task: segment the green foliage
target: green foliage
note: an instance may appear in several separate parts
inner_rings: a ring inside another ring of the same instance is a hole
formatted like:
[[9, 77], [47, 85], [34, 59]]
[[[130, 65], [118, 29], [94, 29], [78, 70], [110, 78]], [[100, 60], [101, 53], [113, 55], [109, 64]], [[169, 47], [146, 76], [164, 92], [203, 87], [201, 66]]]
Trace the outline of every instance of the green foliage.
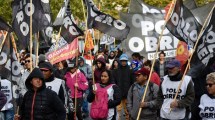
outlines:
[[[107, 14], [109, 14], [115, 17], [115, 18], [119, 18], [119, 12], [127, 12], [130, 0], [94, 0], [94, 2], [98, 7], [100, 4], [101, 11]], [[12, 19], [12, 11], [11, 4], [12, 0], [0, 0], [0, 6], [1, 4], [0, 11], [0, 15], [4, 20], [9, 22], [11, 25]], [[84, 21], [83, 8], [82, 4], [82, 0], [70, 0], [70, 5], [72, 10], [73, 16], [74, 14], [75, 19], [80, 19], [78, 20]], [[55, 19], [62, 5], [63, 1], [64, 0], [50, 0], [50, 3], [52, 11], [52, 22]], [[155, 6], [161, 8], [165, 7], [167, 4], [171, 2], [171, 0], [142, 0], [146, 3], [152, 6]], [[196, 1], [198, 6], [202, 6], [203, 5], [208, 4], [213, 1], [215, 1], [215, 0], [194, 0]], [[117, 8], [120, 8], [120, 7], [122, 8], [117, 10]], [[86, 13], [86, 9], [85, 7], [85, 11]]]
[[12, 0], [0, 0], [0, 6], [1, 4], [0, 11], [1, 11], [0, 14], [1, 17], [10, 24], [11, 24], [12, 20], [12, 11], [11, 4]]

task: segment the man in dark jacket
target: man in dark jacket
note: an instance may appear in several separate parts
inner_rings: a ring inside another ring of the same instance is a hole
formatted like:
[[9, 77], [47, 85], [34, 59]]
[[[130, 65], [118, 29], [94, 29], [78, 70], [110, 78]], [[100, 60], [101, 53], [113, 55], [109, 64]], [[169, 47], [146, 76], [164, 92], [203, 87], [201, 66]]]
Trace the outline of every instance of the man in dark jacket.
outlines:
[[44, 81], [44, 77], [42, 73], [39, 68], [34, 68], [26, 80], [25, 84], [28, 90], [24, 96], [24, 97], [20, 110], [20, 115], [15, 115], [15, 120], [65, 120], [66, 118], [66, 112], [64, 106], [62, 102], [54, 91], [47, 89]]
[[127, 100], [126, 101], [127, 97], [128, 91], [131, 85], [133, 84], [134, 80], [133, 81], [134, 77], [133, 74], [128, 65], [127, 66], [128, 56], [126, 54], [122, 54], [120, 57], [120, 65], [118, 69], [112, 71], [114, 80], [115, 82], [119, 87], [121, 92], [122, 98], [120, 105], [117, 106], [117, 110], [118, 114], [120, 120], [121, 118], [121, 112], [123, 107], [126, 115], [126, 120], [129, 120], [129, 114], [128, 114], [126, 106]]

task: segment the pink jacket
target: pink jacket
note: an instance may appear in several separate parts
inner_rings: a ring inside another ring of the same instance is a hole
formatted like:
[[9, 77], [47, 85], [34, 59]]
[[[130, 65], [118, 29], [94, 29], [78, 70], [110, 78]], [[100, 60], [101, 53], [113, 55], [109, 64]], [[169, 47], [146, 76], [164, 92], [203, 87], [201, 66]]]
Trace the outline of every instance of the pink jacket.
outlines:
[[[78, 85], [77, 92], [76, 96], [77, 94], [76, 98], [82, 98], [83, 96], [83, 91], [88, 89], [88, 83], [86, 79], [86, 78], [82, 72], [78, 69], [77, 72], [77, 81]], [[74, 87], [76, 80], [76, 72], [72, 74], [73, 73], [67, 72], [65, 76], [66, 80], [66, 84], [72, 92], [71, 93], [72, 98], [75, 98], [75, 85]]]

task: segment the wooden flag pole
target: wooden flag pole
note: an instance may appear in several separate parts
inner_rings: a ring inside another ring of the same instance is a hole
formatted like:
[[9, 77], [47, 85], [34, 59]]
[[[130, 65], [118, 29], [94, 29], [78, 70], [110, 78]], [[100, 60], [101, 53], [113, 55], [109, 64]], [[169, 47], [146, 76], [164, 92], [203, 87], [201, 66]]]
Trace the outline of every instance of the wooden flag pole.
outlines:
[[[75, 87], [75, 109], [74, 116], [74, 120], [76, 120], [76, 116], [77, 104], [77, 87]], [[77, 66], [78, 64], [78, 54], [79, 52], [77, 48], [76, 53], [76, 60], [75, 67], [79, 67]], [[77, 68], [76, 70], [76, 79], [75, 77], [76, 81], [75, 79], [75, 84], [77, 84]], [[78, 47], [78, 43], [77, 41], [77, 45]]]
[[[83, 13], [85, 22], [85, 31], [87, 35], [87, 29], [88, 31], [87, 25], [87, 21], [85, 13], [85, 7], [83, 1], [84, 0], [81, 0], [82, 2]], [[85, 45], [86, 39], [87, 36], [85, 34], [84, 45], [82, 56], [84, 56], [85, 49]]]
[[[201, 29], [197, 39], [195, 45], [193, 49], [193, 52], [191, 54], [189, 59], [188, 60], [188, 65], [187, 63], [186, 68], [184, 72], [181, 80], [177, 89], [177, 91], [173, 100], [174, 102], [176, 100], [176, 96], [178, 96], [179, 90], [180, 89], [185, 77], [185, 75], [190, 65], [190, 64], [193, 54], [195, 51], [199, 41], [204, 31], [205, 27], [208, 23], [208, 21], [212, 13], [215, 6], [215, 4], [212, 9], [206, 19]], [[171, 113], [172, 109], [171, 107], [170, 110], [169, 115]]]
[[36, 41], [37, 39], [36, 44], [36, 65], [34, 66], [38, 66], [38, 60], [39, 62], [38, 58], [39, 59], [38, 53], [39, 55], [39, 31], [36, 36]]
[[19, 57], [17, 53], [18, 53], [16, 44], [13, 34], [11, 32], [11, 37], [12, 45], [14, 49], [15, 53], [16, 56], [18, 61], [19, 61]]
[[4, 38], [0, 46], [0, 51], [2, 51], [2, 48], [5, 42], [6, 38], [8, 34], [8, 31], [6, 31], [5, 35], [3, 31], [3, 34]]
[[[30, 52], [30, 61], [32, 61], [32, 46], [33, 48], [32, 41], [32, 13], [33, 15], [32, 10], [32, 0], [30, 0], [30, 14], [31, 12], [30, 19], [30, 48], [29, 46]], [[32, 64], [30, 68], [30, 71], [32, 71], [34, 62], [32, 62]]]
[[[159, 40], [157, 46], [156, 52], [154, 56], [153, 62], [151, 67], [150, 72], [147, 83], [144, 93], [143, 97], [142, 98], [141, 102], [144, 102], [145, 98], [148, 88], [152, 73], [156, 58], [158, 54], [158, 50], [160, 46], [160, 42], [163, 35], [163, 34], [165, 27], [163, 27], [162, 31], [159, 37]], [[175, 4], [176, 0], [173, 0], [167, 15], [167, 19], [165, 21], [164, 26], [166, 26], [167, 22], [169, 19], [170, 15], [172, 12], [173, 5]], [[137, 119], [135, 120], [139, 120], [142, 109], [140, 106], [138, 113]]]

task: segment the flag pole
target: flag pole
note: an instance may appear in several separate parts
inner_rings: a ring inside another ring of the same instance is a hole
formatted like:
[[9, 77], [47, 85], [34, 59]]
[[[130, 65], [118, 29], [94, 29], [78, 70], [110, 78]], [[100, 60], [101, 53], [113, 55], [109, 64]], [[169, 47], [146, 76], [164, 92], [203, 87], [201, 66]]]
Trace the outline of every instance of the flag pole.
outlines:
[[[207, 24], [210, 17], [212, 13], [215, 6], [215, 5], [214, 5], [207, 17], [201, 29], [197, 39], [195, 45], [193, 49], [193, 52], [191, 54], [189, 59], [188, 60], [188, 65], [187, 63], [186, 68], [184, 72], [181, 80], [177, 89], [175, 96], [173, 100], [174, 102], [176, 100], [176, 96], [178, 96], [179, 90], [180, 89], [185, 77], [185, 75], [190, 65], [191, 60], [193, 56], [193, 54], [195, 51], [199, 41], [204, 31], [206, 24]], [[172, 109], [171, 107], [170, 110], [169, 115], [171, 113]]]
[[19, 58], [17, 53], [18, 53], [16, 44], [13, 34], [11, 32], [11, 37], [12, 45], [14, 49], [15, 53], [16, 56], [18, 61], [19, 61]]
[[38, 57], [39, 51], [39, 31], [36, 36], [36, 41], [37, 39], [36, 43], [37, 47], [36, 45], [36, 65], [34, 66], [38, 66], [38, 62], [39, 62], [38, 58], [40, 57]]
[[[30, 19], [30, 48], [29, 46], [30, 52], [30, 61], [32, 61], [32, 46], [33, 48], [32, 41], [32, 0], [30, 0], [30, 14], [31, 12]], [[33, 67], [32, 65], [35, 63], [33, 61], [32, 64], [30, 68], [30, 71], [32, 71]]]
[[[74, 116], [74, 120], [76, 120], [76, 116], [77, 104], [77, 87], [75, 87], [75, 107]], [[78, 65], [78, 53], [79, 55], [78, 51], [79, 53], [78, 48], [78, 43], [77, 41], [77, 45], [76, 56], [76, 64], [75, 62], [76, 65], [74, 66], [78, 67], [79, 66], [75, 66]], [[77, 70], [76, 68], [76, 73], [75, 84], [77, 84]]]
[[[85, 32], [87, 32], [87, 28], [88, 30], [87, 25], [87, 21], [85, 13], [85, 7], [83, 1], [84, 0], [80, 0], [82, 1], [82, 6], [83, 12], [85, 23]], [[85, 49], [85, 45], [86, 39], [87, 36], [85, 36], [84, 42], [84, 46], [82, 56], [84, 56]], [[88, 33], [86, 33], [86, 34], [87, 34]]]
[[[148, 88], [152, 73], [156, 58], [158, 54], [158, 50], [160, 46], [160, 42], [163, 35], [163, 34], [165, 27], [163, 27], [161, 34], [160, 34], [157, 46], [156, 52], [154, 56], [152, 65], [150, 71], [150, 72], [147, 83], [144, 93], [143, 97], [142, 98], [141, 102], [144, 102]], [[169, 10], [167, 14], [167, 19], [165, 21], [164, 26], [166, 26], [168, 19], [169, 21], [170, 15], [172, 12], [173, 5], [175, 5], [176, 0], [173, 0]], [[138, 113], [137, 119], [135, 120], [139, 120], [142, 109], [142, 107], [140, 107]]]
[[5, 42], [6, 38], [8, 34], [8, 32], [7, 30], [4, 36], [4, 30], [3, 33], [4, 38], [0, 46], [0, 51], [2, 51], [2, 48]]

